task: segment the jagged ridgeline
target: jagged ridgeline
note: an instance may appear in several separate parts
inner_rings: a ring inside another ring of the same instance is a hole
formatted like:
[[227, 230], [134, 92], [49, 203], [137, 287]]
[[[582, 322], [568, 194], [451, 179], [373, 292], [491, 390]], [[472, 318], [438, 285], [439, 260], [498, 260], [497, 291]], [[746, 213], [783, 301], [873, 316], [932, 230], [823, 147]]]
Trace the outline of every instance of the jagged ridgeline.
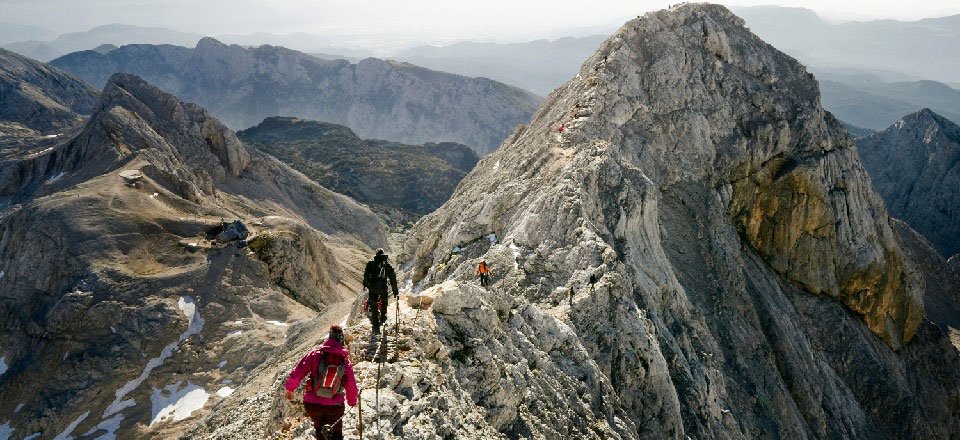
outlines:
[[135, 74], [183, 100], [198, 103], [235, 130], [251, 127], [268, 117], [281, 115], [320, 120], [349, 126], [364, 138], [389, 140], [414, 144], [449, 141], [470, 145], [481, 155], [493, 150], [518, 124], [527, 122], [541, 99], [524, 90], [484, 78], [472, 78], [426, 69], [406, 63], [369, 58], [354, 64], [344, 60], [326, 60], [282, 47], [266, 46], [251, 48], [223, 44], [211, 38], [204, 38], [193, 48], [165, 45], [127, 45], [105, 53], [89, 50], [66, 55], [50, 62], [96, 86], [102, 86], [112, 73], [123, 72]]
[[[180, 421], [225, 398], [281, 345], [291, 324], [328, 312], [344, 316], [337, 306], [357, 292], [363, 255], [386, 242], [382, 223], [374, 213], [345, 196], [326, 190], [276, 159], [242, 144], [231, 131], [197, 105], [184, 103], [130, 74], [115, 74], [109, 80], [85, 125], [66, 128], [50, 139], [24, 133], [19, 146], [4, 148], [0, 170], [3, 208], [0, 221], [0, 433], [15, 438], [124, 438], [173, 437], [186, 427]], [[222, 222], [240, 219], [247, 227], [247, 246], [215, 232]], [[20, 132], [4, 132], [14, 139]]]
[[[723, 6], [687, 4], [629, 21], [586, 62], [576, 77], [550, 95], [529, 126], [520, 128], [466, 177], [449, 202], [417, 224], [404, 250], [414, 284], [434, 295], [437, 338], [454, 355], [431, 360], [446, 368], [445, 389], [468, 392], [481, 415], [479, 424], [509, 437], [603, 438], [948, 438], [960, 431], [958, 424], [958, 359], [946, 333], [924, 319], [924, 285], [893, 230], [884, 204], [871, 186], [850, 137], [820, 103], [817, 83], [802, 65], [757, 38]], [[480, 258], [492, 264], [496, 275], [489, 292], [467, 285]], [[437, 430], [446, 420], [398, 430]]]

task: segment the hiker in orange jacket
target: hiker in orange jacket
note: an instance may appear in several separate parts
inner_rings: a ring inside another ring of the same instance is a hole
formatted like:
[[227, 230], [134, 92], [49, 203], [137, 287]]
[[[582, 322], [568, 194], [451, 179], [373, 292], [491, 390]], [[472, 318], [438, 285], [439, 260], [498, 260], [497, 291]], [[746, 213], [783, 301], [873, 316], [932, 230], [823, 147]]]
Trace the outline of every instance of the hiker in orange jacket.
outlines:
[[480, 281], [481, 286], [486, 287], [488, 286], [489, 278], [491, 271], [490, 266], [483, 259], [478, 265], [476, 272], [476, 276], [478, 276]]

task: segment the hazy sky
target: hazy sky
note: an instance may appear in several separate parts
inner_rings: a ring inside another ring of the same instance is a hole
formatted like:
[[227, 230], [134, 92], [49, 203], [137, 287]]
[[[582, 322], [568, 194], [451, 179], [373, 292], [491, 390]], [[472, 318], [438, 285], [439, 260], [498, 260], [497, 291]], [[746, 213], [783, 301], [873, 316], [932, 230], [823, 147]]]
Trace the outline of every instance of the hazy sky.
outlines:
[[[452, 0], [0, 0], [0, 21], [36, 25], [64, 32], [85, 30], [97, 25], [117, 22], [148, 26], [158, 26], [207, 34], [266, 32], [282, 33], [305, 32], [328, 34], [371, 34], [444, 39], [469, 38], [511, 40], [611, 30], [628, 19], [649, 11], [665, 7], [677, 1], [581, 0], [575, 2], [556, 0], [486, 0], [475, 2]], [[905, 20], [960, 14], [960, 0], [738, 0], [720, 2], [729, 5], [775, 4], [811, 8], [827, 18], [842, 19], [891, 18]]]

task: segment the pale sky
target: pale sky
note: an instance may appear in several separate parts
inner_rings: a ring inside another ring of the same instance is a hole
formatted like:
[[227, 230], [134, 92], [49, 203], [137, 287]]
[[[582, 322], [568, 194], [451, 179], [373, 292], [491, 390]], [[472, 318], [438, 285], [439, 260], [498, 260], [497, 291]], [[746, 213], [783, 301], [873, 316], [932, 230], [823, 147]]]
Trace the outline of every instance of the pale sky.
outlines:
[[[508, 41], [573, 34], [585, 35], [603, 30], [609, 32], [627, 20], [649, 11], [663, 8], [677, 1], [582, 0], [578, 1], [542, 0], [486, 0], [475, 2], [452, 0], [0, 0], [0, 21], [21, 24], [32, 24], [62, 32], [85, 30], [100, 24], [117, 23], [164, 27], [207, 34], [267, 32], [278, 33], [305, 32], [321, 34], [361, 34], [390, 35], [405, 38], [461, 39], [465, 38]], [[960, 14], [960, 0], [735, 0], [720, 2], [729, 5], [757, 5], [772, 4], [810, 8], [827, 19], [865, 19], [888, 18], [906, 20]]]

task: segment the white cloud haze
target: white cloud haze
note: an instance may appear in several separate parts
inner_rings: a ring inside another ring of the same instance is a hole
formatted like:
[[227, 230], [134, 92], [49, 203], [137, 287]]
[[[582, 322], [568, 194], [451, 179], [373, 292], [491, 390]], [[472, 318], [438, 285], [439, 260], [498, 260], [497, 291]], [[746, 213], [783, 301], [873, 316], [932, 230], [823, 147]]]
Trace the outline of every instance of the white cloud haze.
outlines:
[[[243, 34], [255, 32], [372, 35], [444, 40], [470, 38], [507, 41], [572, 34], [582, 35], [612, 29], [626, 20], [649, 11], [663, 8], [674, 2], [666, 1], [591, 0], [587, 1], [511, 0], [487, 0], [480, 2], [465, 2], [453, 0], [99, 0], [0, 0], [0, 21], [21, 24], [31, 24], [63, 32], [85, 30], [101, 24], [124, 23], [146, 26], [157, 26], [212, 35], [228, 33]], [[774, 4], [809, 8], [830, 19], [864, 19], [887, 18], [911, 20], [927, 17], [960, 14], [960, 0], [920, 0], [908, 2], [900, 0], [737, 0], [721, 2], [730, 5], [751, 5]]]

